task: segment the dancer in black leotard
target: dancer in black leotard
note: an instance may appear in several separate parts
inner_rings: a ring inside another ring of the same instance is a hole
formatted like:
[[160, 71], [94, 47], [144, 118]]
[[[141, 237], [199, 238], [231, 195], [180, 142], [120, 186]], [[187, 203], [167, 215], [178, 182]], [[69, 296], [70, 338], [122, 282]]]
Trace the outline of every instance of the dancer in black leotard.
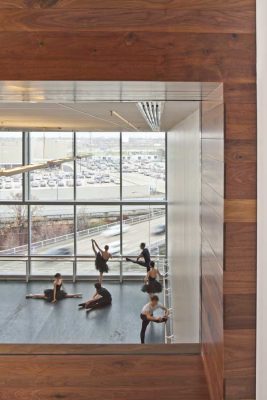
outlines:
[[[138, 259], [134, 260], [128, 257], [126, 257], [126, 261], [130, 262], [143, 266], [147, 268], [147, 273], [150, 269], [150, 265], [151, 259], [149, 250], [146, 248], [146, 244], [143, 242], [140, 244], [141, 252], [137, 258]], [[142, 257], [144, 261], [140, 261], [140, 260]]]
[[81, 298], [83, 294], [77, 293], [79, 294], [68, 294], [64, 291], [62, 287], [63, 283], [62, 277], [60, 273], [56, 273], [54, 277], [53, 288], [44, 290], [44, 294], [32, 294], [26, 295], [26, 298], [39, 299], [43, 299], [49, 302], [54, 303], [60, 300], [67, 298]]
[[96, 291], [92, 298], [92, 299], [80, 304], [79, 305], [80, 308], [85, 308], [87, 311], [92, 309], [101, 308], [108, 305], [111, 305], [112, 301], [112, 297], [110, 293], [107, 289], [103, 288], [100, 283], [96, 283], [95, 285]]
[[103, 274], [104, 272], [108, 273], [109, 269], [107, 262], [112, 256], [110, 252], [109, 254], [109, 246], [105, 244], [104, 250], [102, 250], [94, 239], [92, 239], [92, 247], [95, 254], [96, 259], [95, 260], [95, 266], [97, 270], [98, 270], [100, 275], [99, 278], [99, 283], [102, 284], [103, 278]]
[[162, 287], [161, 283], [157, 280], [157, 276], [162, 277], [162, 276], [159, 271], [155, 266], [155, 265], [154, 261], [151, 261], [150, 264], [150, 269], [148, 272], [146, 277], [145, 278], [145, 283], [142, 288], [141, 290], [144, 292], [149, 294], [150, 296], [156, 293], [160, 293], [162, 291]]

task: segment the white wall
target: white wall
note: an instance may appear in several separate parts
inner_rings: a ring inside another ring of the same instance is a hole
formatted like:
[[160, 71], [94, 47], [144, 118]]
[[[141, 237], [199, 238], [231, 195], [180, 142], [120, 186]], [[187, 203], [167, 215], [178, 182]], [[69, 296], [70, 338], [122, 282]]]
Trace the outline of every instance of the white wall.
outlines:
[[258, 121], [257, 119], [258, 161], [258, 219], [258, 250], [257, 255], [258, 259], [257, 270], [258, 283], [257, 288], [257, 400], [267, 400], [267, 381], [266, 377], [267, 365], [267, 111], [267, 26], [266, 22], [267, 12], [267, 0], [257, 0], [257, 113]]
[[200, 189], [201, 185], [200, 166], [200, 119], [198, 110], [193, 113], [167, 133], [168, 143], [168, 248], [173, 314], [173, 332], [175, 336], [176, 342], [188, 343], [199, 342], [200, 304]]

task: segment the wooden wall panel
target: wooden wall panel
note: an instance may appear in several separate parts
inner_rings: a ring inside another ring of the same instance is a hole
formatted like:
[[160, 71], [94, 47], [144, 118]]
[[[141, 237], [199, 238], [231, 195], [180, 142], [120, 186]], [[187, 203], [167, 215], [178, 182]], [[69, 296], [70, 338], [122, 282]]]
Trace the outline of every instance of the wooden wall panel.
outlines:
[[204, 32], [217, 33], [219, 28], [221, 32], [227, 33], [231, 33], [232, 26], [236, 25], [236, 32], [241, 33], [252, 33], [255, 28], [254, 19], [250, 17], [255, 15], [253, 11], [249, 11], [246, 16], [246, 25], [242, 19], [243, 11], [237, 11], [233, 14], [229, 13], [228, 18], [218, 18], [218, 10], [210, 10], [208, 16], [206, 11], [200, 10], [193, 10], [188, 7], [175, 9], [148, 9], [145, 13], [143, 9], [133, 9], [129, 16], [129, 7], [124, 7], [123, 2], [119, 11], [118, 8], [107, 8], [104, 13], [100, 14], [98, 8], [92, 8], [87, 10], [76, 8], [72, 9], [68, 8], [64, 9], [64, 13], [61, 8], [31, 9], [27, 8], [15, 9], [2, 9], [0, 16], [0, 31], [31, 31], [64, 32], [70, 30], [73, 32], [90, 31], [123, 31], [128, 30], [157, 32], [159, 30], [168, 30], [168, 32]]
[[[255, 365], [256, 339], [256, 173], [256, 148], [257, 144], [256, 137], [256, 113], [255, 96], [251, 86], [249, 91], [241, 92], [240, 88], [235, 90], [235, 95], [229, 97], [225, 107], [226, 132], [225, 155], [226, 167], [225, 188], [226, 192], [225, 209], [225, 243], [224, 248], [225, 252], [224, 275], [224, 336], [225, 340], [224, 355], [225, 400], [256, 399], [255, 391], [256, 369]], [[240, 386], [241, 379], [245, 383]]]
[[250, 222], [240, 224], [239, 222], [234, 222], [232, 223], [227, 223], [225, 230], [225, 241], [228, 245], [224, 247], [224, 265], [225, 271], [230, 271], [243, 273], [245, 277], [250, 270], [256, 276], [255, 272], [256, 270], [256, 245], [255, 247], [256, 239], [256, 223], [254, 222], [250, 223]]
[[134, 5], [132, 0], [116, 0], [116, 2], [109, 0], [1, 0], [0, 8], [36, 8], [47, 9], [51, 8], [70, 9], [80, 9], [85, 10], [98, 9], [102, 10], [109, 9], [120, 9], [124, 7], [131, 10], [136, 9], [148, 10], [165, 9], [169, 9], [173, 10], [186, 8], [209, 11], [212, 10], [217, 10], [227, 14], [228, 15], [227, 11], [235, 11], [239, 10], [242, 5], [243, 12], [255, 12], [255, 5], [254, 0], [231, 0], [227, 5], [227, 10], [223, 1], [203, 0], [163, 0], [159, 1], [147, 0], [134, 0]]
[[[251, 140], [255, 141], [256, 133], [256, 103], [251, 103], [247, 104], [247, 103], [240, 104], [241, 99], [236, 99], [237, 103], [226, 103], [226, 129], [225, 133], [226, 135], [226, 139], [236, 140]], [[248, 99], [244, 101], [249, 101], [249, 97]]]
[[2, 400], [21, 399], [53, 399], [98, 400], [102, 399], [113, 400], [143, 400], [149, 398], [173, 400], [207, 400], [208, 394], [204, 373], [200, 356], [170, 356], [138, 356], [130, 355], [126, 357], [121, 355], [105, 356], [90, 356], [86, 355], [58, 356], [13, 356], [1, 356], [0, 363], [0, 396]]
[[[0, 32], [1, 53], [6, 55], [0, 59], [0, 75], [3, 80], [26, 80], [30, 77], [34, 80], [72, 80], [78, 76], [80, 80], [131, 80], [150, 80], [175, 81], [203, 81], [203, 77], [208, 81], [242, 82], [246, 81], [251, 82], [255, 81], [255, 71], [252, 65], [254, 54], [252, 50], [255, 40], [254, 34], [235, 35], [231, 34], [186, 33], [150, 32], [136, 32], [132, 31], [107, 33], [100, 30], [96, 32], [45, 32]], [[17, 65], [14, 61], [19, 61], [19, 70]], [[222, 53], [226, 55], [222, 60]], [[235, 62], [238, 57], [239, 63]]]
[[[225, 133], [227, 141], [225, 148], [225, 191], [226, 195], [224, 211], [224, 270], [228, 272], [223, 282], [224, 302], [224, 357], [223, 365], [224, 385], [224, 396], [226, 400], [255, 399], [255, 333], [254, 320], [256, 261], [256, 108], [255, 0], [133, 0], [0, 0], [0, 80], [137, 80], [166, 81], [218, 81], [224, 83], [225, 121]], [[216, 319], [215, 310], [205, 308], [205, 322], [211, 313]], [[210, 348], [211, 354], [218, 354], [218, 347]], [[206, 202], [212, 207], [209, 197]], [[45, 397], [53, 396], [48, 391]], [[12, 367], [8, 364], [7, 371]], [[156, 397], [160, 399], [158, 391]]]

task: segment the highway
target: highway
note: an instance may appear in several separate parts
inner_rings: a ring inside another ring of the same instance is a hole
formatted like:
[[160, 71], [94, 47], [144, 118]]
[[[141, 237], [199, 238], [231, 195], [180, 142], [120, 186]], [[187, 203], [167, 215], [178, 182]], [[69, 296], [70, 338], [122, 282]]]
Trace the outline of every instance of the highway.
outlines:
[[[129, 225], [129, 230], [123, 233], [123, 255], [138, 255], [140, 242], [143, 241], [150, 247], [154, 247], [156, 243], [164, 241], [165, 233], [157, 234], [154, 233], [157, 226], [165, 224], [165, 220], [164, 215], [151, 220]], [[120, 236], [106, 236], [104, 231], [96, 235], [83, 237], [77, 239], [77, 255], [94, 256], [91, 245], [91, 239], [94, 238], [102, 248], [106, 243], [110, 246], [110, 250], [115, 256], [119, 256], [120, 248]], [[32, 274], [49, 275], [59, 272], [63, 274], [72, 275], [72, 267], [73, 263], [66, 260], [47, 261], [32, 261]], [[35, 249], [34, 255], [40, 255], [51, 254], [55, 251], [62, 248], [69, 248], [73, 253], [73, 240], [69, 240]], [[1, 263], [0, 274], [14, 274], [17, 270], [17, 274], [25, 274], [25, 263], [14, 261], [9, 262], [3, 260]], [[77, 269], [78, 275], [82, 275], [97, 274], [94, 264], [94, 260], [78, 261]], [[145, 268], [124, 261], [123, 265], [125, 273], [129, 272], [136, 273], [141, 271], [144, 272]], [[115, 261], [109, 261], [110, 270], [110, 274], [117, 274], [119, 271], [119, 262]]]

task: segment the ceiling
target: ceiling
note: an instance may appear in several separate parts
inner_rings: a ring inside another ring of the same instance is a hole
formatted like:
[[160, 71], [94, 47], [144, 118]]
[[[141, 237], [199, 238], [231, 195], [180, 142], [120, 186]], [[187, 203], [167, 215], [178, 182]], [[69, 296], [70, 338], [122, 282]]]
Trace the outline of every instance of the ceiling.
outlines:
[[[110, 131], [151, 131], [150, 127], [138, 109], [136, 102], [128, 102], [120, 103], [116, 102], [58, 103], [26, 103], [0, 103], [0, 130], [15, 130], [20, 129], [41, 130], [45, 130]], [[198, 108], [199, 103], [195, 101], [180, 101], [178, 102], [165, 102], [164, 104], [160, 130], [167, 131], [184, 118]], [[113, 110], [116, 114], [112, 115]]]

